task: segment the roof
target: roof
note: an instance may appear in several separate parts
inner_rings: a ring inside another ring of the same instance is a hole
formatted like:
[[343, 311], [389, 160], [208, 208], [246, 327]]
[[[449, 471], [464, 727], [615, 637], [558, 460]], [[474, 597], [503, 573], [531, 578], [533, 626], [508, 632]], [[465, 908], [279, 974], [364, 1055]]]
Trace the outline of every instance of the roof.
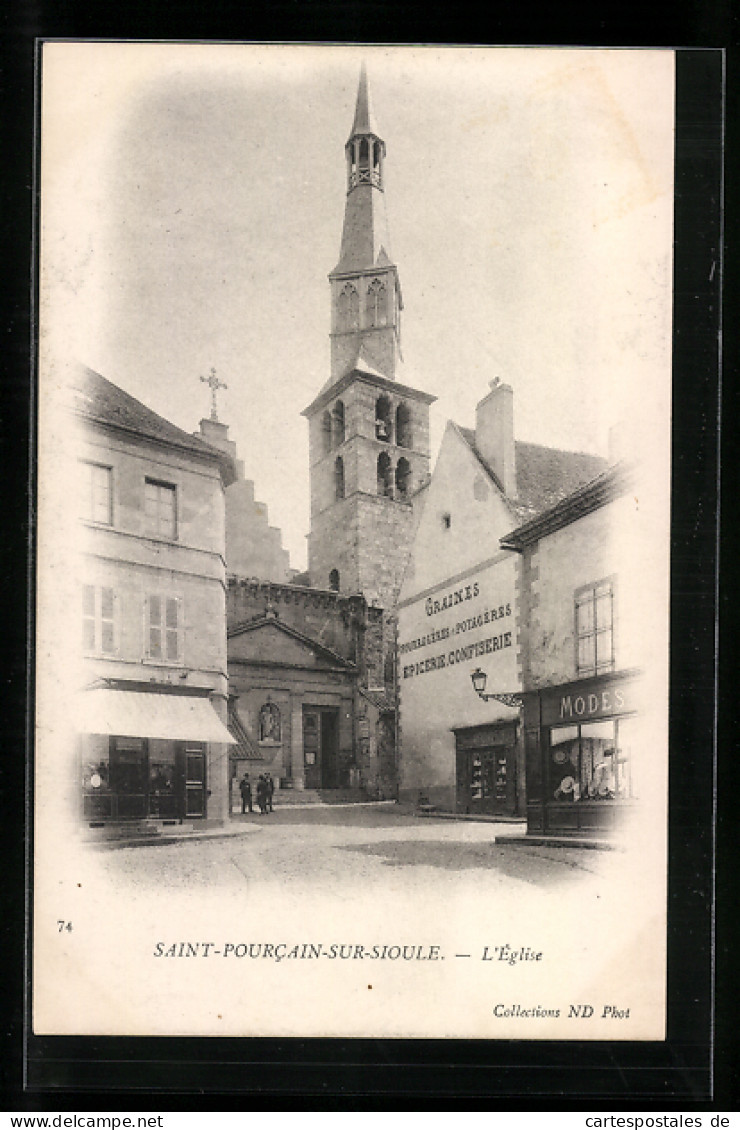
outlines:
[[369, 91], [366, 66], [363, 61], [361, 68], [354, 119], [350, 137], [369, 134], [379, 137]]
[[302, 411], [301, 415], [309, 417], [341, 393], [356, 379], [401, 396], [411, 398], [426, 404], [430, 404], [436, 401], [437, 397], [393, 380], [370, 372], [367, 367], [360, 361], [360, 367], [353, 366], [337, 380], [323, 388], [316, 398]]
[[237, 749], [232, 753], [237, 757], [250, 760], [264, 760], [262, 753], [249, 734], [239, 717], [234, 700], [230, 698], [228, 708], [228, 719], [227, 724], [229, 732], [235, 740]]
[[[516, 495], [507, 499], [515, 515], [521, 522], [525, 522], [552, 506], [607, 469], [607, 461], [601, 457], [586, 453], [572, 452], [515, 440]], [[493, 482], [501, 489], [501, 485], [495, 472], [476, 447], [474, 430], [456, 425], [457, 429]]]
[[335, 651], [313, 638], [303, 634], [294, 628], [282, 622], [274, 612], [270, 612], [253, 620], [237, 624], [227, 629], [227, 640], [237, 636], [269, 626], [276, 628], [301, 644], [320, 657], [328, 661], [334, 666], [350, 672], [356, 672], [357, 668], [355, 663], [345, 658]]
[[121, 430], [218, 462], [225, 475], [225, 485], [235, 480], [233, 460], [224, 452], [196, 436], [187, 433], [93, 370], [80, 365], [78, 378], [73, 385], [75, 411], [85, 418], [105, 426]]
[[534, 543], [544, 536], [564, 527], [607, 504], [628, 491], [631, 483], [631, 469], [623, 462], [614, 465], [547, 509], [500, 539], [502, 548], [520, 551], [526, 546]]
[[395, 703], [391, 695], [384, 690], [371, 690], [360, 687], [359, 694], [366, 699], [382, 713], [395, 713]]

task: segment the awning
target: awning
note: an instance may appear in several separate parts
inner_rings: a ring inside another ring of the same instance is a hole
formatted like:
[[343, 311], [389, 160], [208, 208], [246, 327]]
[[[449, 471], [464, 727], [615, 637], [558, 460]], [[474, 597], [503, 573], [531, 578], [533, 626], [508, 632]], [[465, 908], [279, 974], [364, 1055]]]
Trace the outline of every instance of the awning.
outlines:
[[74, 716], [78, 732], [120, 736], [235, 744], [235, 740], [221, 721], [209, 699], [190, 696], [97, 688], [77, 694]]

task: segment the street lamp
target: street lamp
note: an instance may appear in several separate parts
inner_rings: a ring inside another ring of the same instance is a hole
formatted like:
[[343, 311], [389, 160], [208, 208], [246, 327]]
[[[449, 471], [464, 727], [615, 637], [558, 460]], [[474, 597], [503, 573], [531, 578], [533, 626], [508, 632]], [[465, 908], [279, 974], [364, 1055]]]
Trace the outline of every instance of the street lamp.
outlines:
[[484, 701], [496, 700], [507, 706], [515, 708], [519, 708], [523, 705], [521, 696], [517, 693], [499, 692], [501, 693], [485, 693], [485, 689], [487, 681], [487, 675], [482, 669], [476, 668], [471, 674], [471, 680], [475, 691], [480, 698]]

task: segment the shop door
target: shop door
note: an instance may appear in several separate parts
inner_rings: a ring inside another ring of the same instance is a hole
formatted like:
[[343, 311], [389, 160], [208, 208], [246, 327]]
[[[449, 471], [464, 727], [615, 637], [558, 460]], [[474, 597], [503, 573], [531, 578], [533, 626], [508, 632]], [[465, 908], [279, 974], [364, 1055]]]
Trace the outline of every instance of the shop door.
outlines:
[[304, 707], [303, 720], [304, 780], [306, 789], [337, 788], [338, 712], [335, 708], [325, 709]]
[[457, 793], [459, 810], [472, 814], [482, 814], [494, 816], [514, 815], [515, 808], [514, 749], [502, 746], [477, 750], [457, 752]]
[[110, 788], [112, 796], [112, 817], [120, 819], [140, 819], [146, 817], [148, 805], [148, 763], [147, 744], [145, 739], [129, 738], [116, 738], [111, 741], [110, 756]]
[[183, 746], [181, 756], [183, 760], [184, 780], [184, 817], [206, 817], [206, 748], [205, 743], [188, 743]]

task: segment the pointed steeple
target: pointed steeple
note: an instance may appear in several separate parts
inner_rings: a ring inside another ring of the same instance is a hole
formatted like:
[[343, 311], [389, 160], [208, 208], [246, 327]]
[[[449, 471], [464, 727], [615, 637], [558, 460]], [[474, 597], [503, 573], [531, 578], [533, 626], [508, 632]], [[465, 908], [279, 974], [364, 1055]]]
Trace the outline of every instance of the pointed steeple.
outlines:
[[332, 287], [332, 381], [339, 379], [357, 359], [361, 345], [376, 369], [387, 378], [394, 379], [396, 364], [400, 357], [400, 311], [402, 304], [397, 271], [392, 259], [385, 206], [384, 179], [385, 143], [378, 131], [372, 107], [366, 67], [363, 62], [360, 74], [353, 125], [345, 149], [347, 168], [347, 196], [339, 261], [329, 277]]
[[379, 136], [370, 97], [366, 65], [363, 60], [361, 68], [354, 121], [349, 141], [357, 135], [368, 134]]

